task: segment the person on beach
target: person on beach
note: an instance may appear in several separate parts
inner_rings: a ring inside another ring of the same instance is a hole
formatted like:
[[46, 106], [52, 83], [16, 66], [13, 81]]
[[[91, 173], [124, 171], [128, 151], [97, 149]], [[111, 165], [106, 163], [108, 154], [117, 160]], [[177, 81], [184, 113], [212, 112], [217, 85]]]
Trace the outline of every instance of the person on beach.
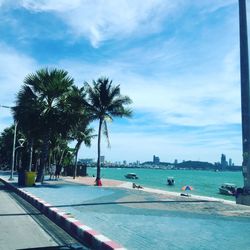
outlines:
[[134, 182], [133, 184], [133, 188], [135, 188], [142, 189], [143, 187], [139, 185], [136, 185]]
[[53, 180], [51, 179], [55, 178], [55, 173], [56, 175], [55, 171], [56, 173], [56, 165], [55, 164], [51, 164], [50, 166], [49, 173], [50, 171], [50, 176], [49, 180]]
[[102, 184], [101, 179], [99, 179], [95, 181], [97, 187], [98, 186], [102, 186]]
[[63, 167], [59, 164], [57, 164], [56, 167], [55, 174], [55, 178], [56, 180], [59, 179], [62, 168]]

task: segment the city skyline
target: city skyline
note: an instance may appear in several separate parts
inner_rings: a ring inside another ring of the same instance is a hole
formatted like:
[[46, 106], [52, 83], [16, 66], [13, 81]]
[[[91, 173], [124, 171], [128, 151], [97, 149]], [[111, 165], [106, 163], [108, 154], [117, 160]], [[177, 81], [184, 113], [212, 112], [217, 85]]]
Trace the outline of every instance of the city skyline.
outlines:
[[[138, 164], [136, 165], [142, 164], [148, 162], [152, 162], [152, 164], [156, 165], [160, 163], [164, 163], [177, 164], [183, 162], [187, 162], [192, 160], [189, 159], [174, 159], [174, 161], [161, 161], [159, 156], [156, 155], [152, 155], [151, 159], [149, 159], [145, 161], [141, 161], [138, 159], [134, 161], [130, 162], [125, 159], [120, 159], [117, 161], [112, 161], [108, 159], [106, 159], [104, 155], [101, 155], [100, 158], [101, 163], [104, 163], [109, 164], [107, 163], [123, 165]], [[222, 153], [218, 159], [214, 162], [209, 162], [208, 160], [209, 163], [217, 165], [219, 164], [225, 168], [229, 166], [230, 167], [234, 166], [234, 163], [232, 158], [228, 157], [224, 154]], [[81, 158], [77, 160], [80, 162], [89, 163], [97, 162], [96, 161], [98, 160], [95, 158]], [[204, 161], [200, 161], [201, 162], [203, 162]], [[199, 162], [199, 160], [197, 161], [198, 162]]]
[[[107, 148], [103, 137], [101, 154], [108, 160], [116, 161], [125, 159], [130, 162], [147, 161], [154, 152], [161, 160], [174, 162], [175, 159], [185, 159], [215, 162], [220, 158], [222, 152], [232, 158], [236, 165], [241, 165], [242, 155], [240, 96], [239, 43], [238, 0], [206, 0], [202, 1], [180, 0], [172, 1], [168, 0], [142, 1], [128, 1], [124, 0], [112, 1], [83, 1], [77, 0], [56, 2], [49, 0], [45, 1], [33, 0], [14, 1], [0, 0], [0, 30], [2, 35], [0, 39], [0, 68], [0, 105], [13, 106], [16, 95], [26, 75], [44, 67], [54, 67], [66, 69], [74, 79], [76, 85], [81, 86], [85, 80], [89, 82], [105, 75], [121, 86], [121, 93], [130, 96], [133, 101], [132, 107], [134, 114], [132, 119], [115, 119], [113, 123], [108, 123], [111, 149]], [[13, 123], [10, 110], [1, 108], [0, 123], [0, 132]], [[79, 153], [79, 158], [96, 158], [97, 152], [96, 138], [89, 149], [82, 146]], [[247, 2], [248, 21], [250, 7]], [[93, 123], [93, 127], [97, 130], [97, 123]]]

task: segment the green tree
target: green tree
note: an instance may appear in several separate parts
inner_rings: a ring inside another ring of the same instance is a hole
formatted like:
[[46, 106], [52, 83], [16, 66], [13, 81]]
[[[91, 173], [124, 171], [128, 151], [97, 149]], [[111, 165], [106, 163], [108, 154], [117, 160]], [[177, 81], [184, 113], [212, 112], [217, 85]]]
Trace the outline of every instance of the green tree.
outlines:
[[97, 168], [96, 183], [98, 183], [100, 179], [101, 166], [100, 165], [101, 140], [101, 135], [102, 129], [104, 134], [108, 140], [109, 145], [109, 141], [107, 125], [107, 120], [113, 121], [113, 117], [130, 117], [133, 111], [125, 106], [132, 103], [131, 99], [127, 96], [122, 96], [120, 93], [120, 85], [112, 86], [112, 81], [105, 77], [101, 77], [97, 81], [93, 81], [93, 86], [90, 86], [86, 81], [86, 90], [88, 95], [87, 102], [88, 109], [92, 119], [99, 120], [98, 137], [98, 145]]
[[18, 121], [18, 130], [23, 132], [23, 133], [27, 139], [28, 143], [29, 153], [29, 164], [28, 168], [30, 172], [31, 170], [33, 155], [33, 148], [35, 143], [40, 139], [41, 135], [41, 125], [42, 127], [41, 120], [39, 115], [42, 111], [42, 107], [39, 104], [37, 97], [33, 92], [31, 88], [27, 85], [23, 85], [17, 95], [16, 101], [16, 105], [13, 109], [14, 120]]
[[93, 135], [94, 129], [92, 128], [88, 128], [88, 121], [86, 120], [87, 119], [79, 121], [79, 122], [72, 132], [72, 139], [76, 140], [76, 144], [74, 150], [75, 155], [74, 170], [73, 178], [75, 179], [77, 172], [78, 153], [83, 142], [86, 145], [84, 146], [90, 147], [91, 145], [91, 139], [95, 137], [97, 135]]
[[91, 120], [91, 117], [86, 106], [86, 92], [84, 88], [84, 87], [79, 88], [75, 86], [74, 85], [71, 92], [68, 97], [69, 101], [71, 105], [71, 109], [75, 109], [77, 108], [80, 110], [75, 115], [76, 120], [78, 120], [72, 128], [70, 132], [70, 137], [69, 135], [70, 140], [76, 140], [76, 144], [74, 150], [75, 157], [73, 178], [75, 178], [76, 177], [77, 169], [78, 153], [80, 148], [83, 142], [85, 146], [90, 147], [91, 145], [91, 139], [96, 136], [94, 135], [93, 134], [93, 129], [88, 127]]
[[[62, 136], [66, 136], [71, 124], [74, 123], [74, 119], [68, 120], [70, 116], [70, 105], [67, 104], [67, 97], [71, 90], [73, 85], [73, 79], [69, 76], [67, 71], [63, 70], [45, 68], [29, 75], [24, 80], [24, 85], [18, 94], [15, 108], [14, 109], [14, 118], [21, 124], [23, 124], [23, 130], [27, 130], [26, 133], [33, 137], [32, 128], [25, 126], [30, 122], [34, 122], [37, 129], [36, 133], [38, 134], [42, 142], [42, 146], [40, 160], [40, 164], [38, 171], [37, 181], [42, 181], [45, 169], [48, 159], [50, 139], [52, 135], [59, 134]], [[30, 102], [33, 105], [29, 105]]]
[[66, 153], [68, 149], [68, 143], [66, 139], [60, 137], [60, 135], [56, 134], [54, 135], [56, 136], [52, 136], [50, 140], [50, 147], [49, 164], [51, 164], [52, 163], [57, 165], [61, 164]]
[[11, 167], [12, 159], [13, 141], [14, 130], [14, 126], [12, 125], [13, 126], [4, 129], [0, 136], [0, 164], [2, 168], [7, 169], [7, 168], [10, 169]]
[[[14, 129], [15, 131], [14, 125], [4, 129], [0, 136], [0, 167], [6, 169], [10, 169], [12, 164], [13, 141], [14, 133]], [[22, 155], [26, 157], [22, 157], [23, 158], [22, 161], [24, 164], [24, 158], [26, 158], [27, 153], [26, 152], [26, 148], [24, 143], [24, 147], [18, 149], [15, 153], [16, 158], [18, 154], [19, 157], [17, 158], [21, 158], [21, 154]], [[16, 138], [16, 150], [19, 145], [17, 143], [19, 139], [26, 139], [24, 135], [19, 131], [17, 131]], [[22, 151], [22, 154], [19, 153]]]

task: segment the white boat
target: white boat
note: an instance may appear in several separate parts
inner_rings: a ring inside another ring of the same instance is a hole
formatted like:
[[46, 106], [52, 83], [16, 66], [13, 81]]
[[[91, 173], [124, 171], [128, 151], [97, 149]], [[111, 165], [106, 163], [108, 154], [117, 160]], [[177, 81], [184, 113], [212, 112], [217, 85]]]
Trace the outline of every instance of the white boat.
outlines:
[[228, 195], [235, 195], [236, 191], [237, 188], [235, 184], [229, 183], [224, 183], [224, 185], [223, 183], [219, 189], [219, 193], [221, 194]]
[[168, 177], [167, 180], [167, 185], [170, 185], [171, 186], [175, 184], [175, 182], [174, 177]]
[[129, 173], [124, 176], [128, 179], [138, 179], [137, 175], [134, 173]]

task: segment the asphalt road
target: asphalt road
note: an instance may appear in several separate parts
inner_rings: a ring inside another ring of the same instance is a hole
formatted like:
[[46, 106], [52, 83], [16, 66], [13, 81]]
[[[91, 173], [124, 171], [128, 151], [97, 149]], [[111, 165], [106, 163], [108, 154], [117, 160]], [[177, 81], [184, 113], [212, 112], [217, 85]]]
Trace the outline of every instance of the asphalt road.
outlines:
[[61, 249], [65, 250], [72, 249], [87, 249], [46, 217], [35, 208], [12, 191], [7, 190], [5, 186], [0, 182], [0, 250], [12, 250], [17, 249], [21, 250], [36, 249]]

